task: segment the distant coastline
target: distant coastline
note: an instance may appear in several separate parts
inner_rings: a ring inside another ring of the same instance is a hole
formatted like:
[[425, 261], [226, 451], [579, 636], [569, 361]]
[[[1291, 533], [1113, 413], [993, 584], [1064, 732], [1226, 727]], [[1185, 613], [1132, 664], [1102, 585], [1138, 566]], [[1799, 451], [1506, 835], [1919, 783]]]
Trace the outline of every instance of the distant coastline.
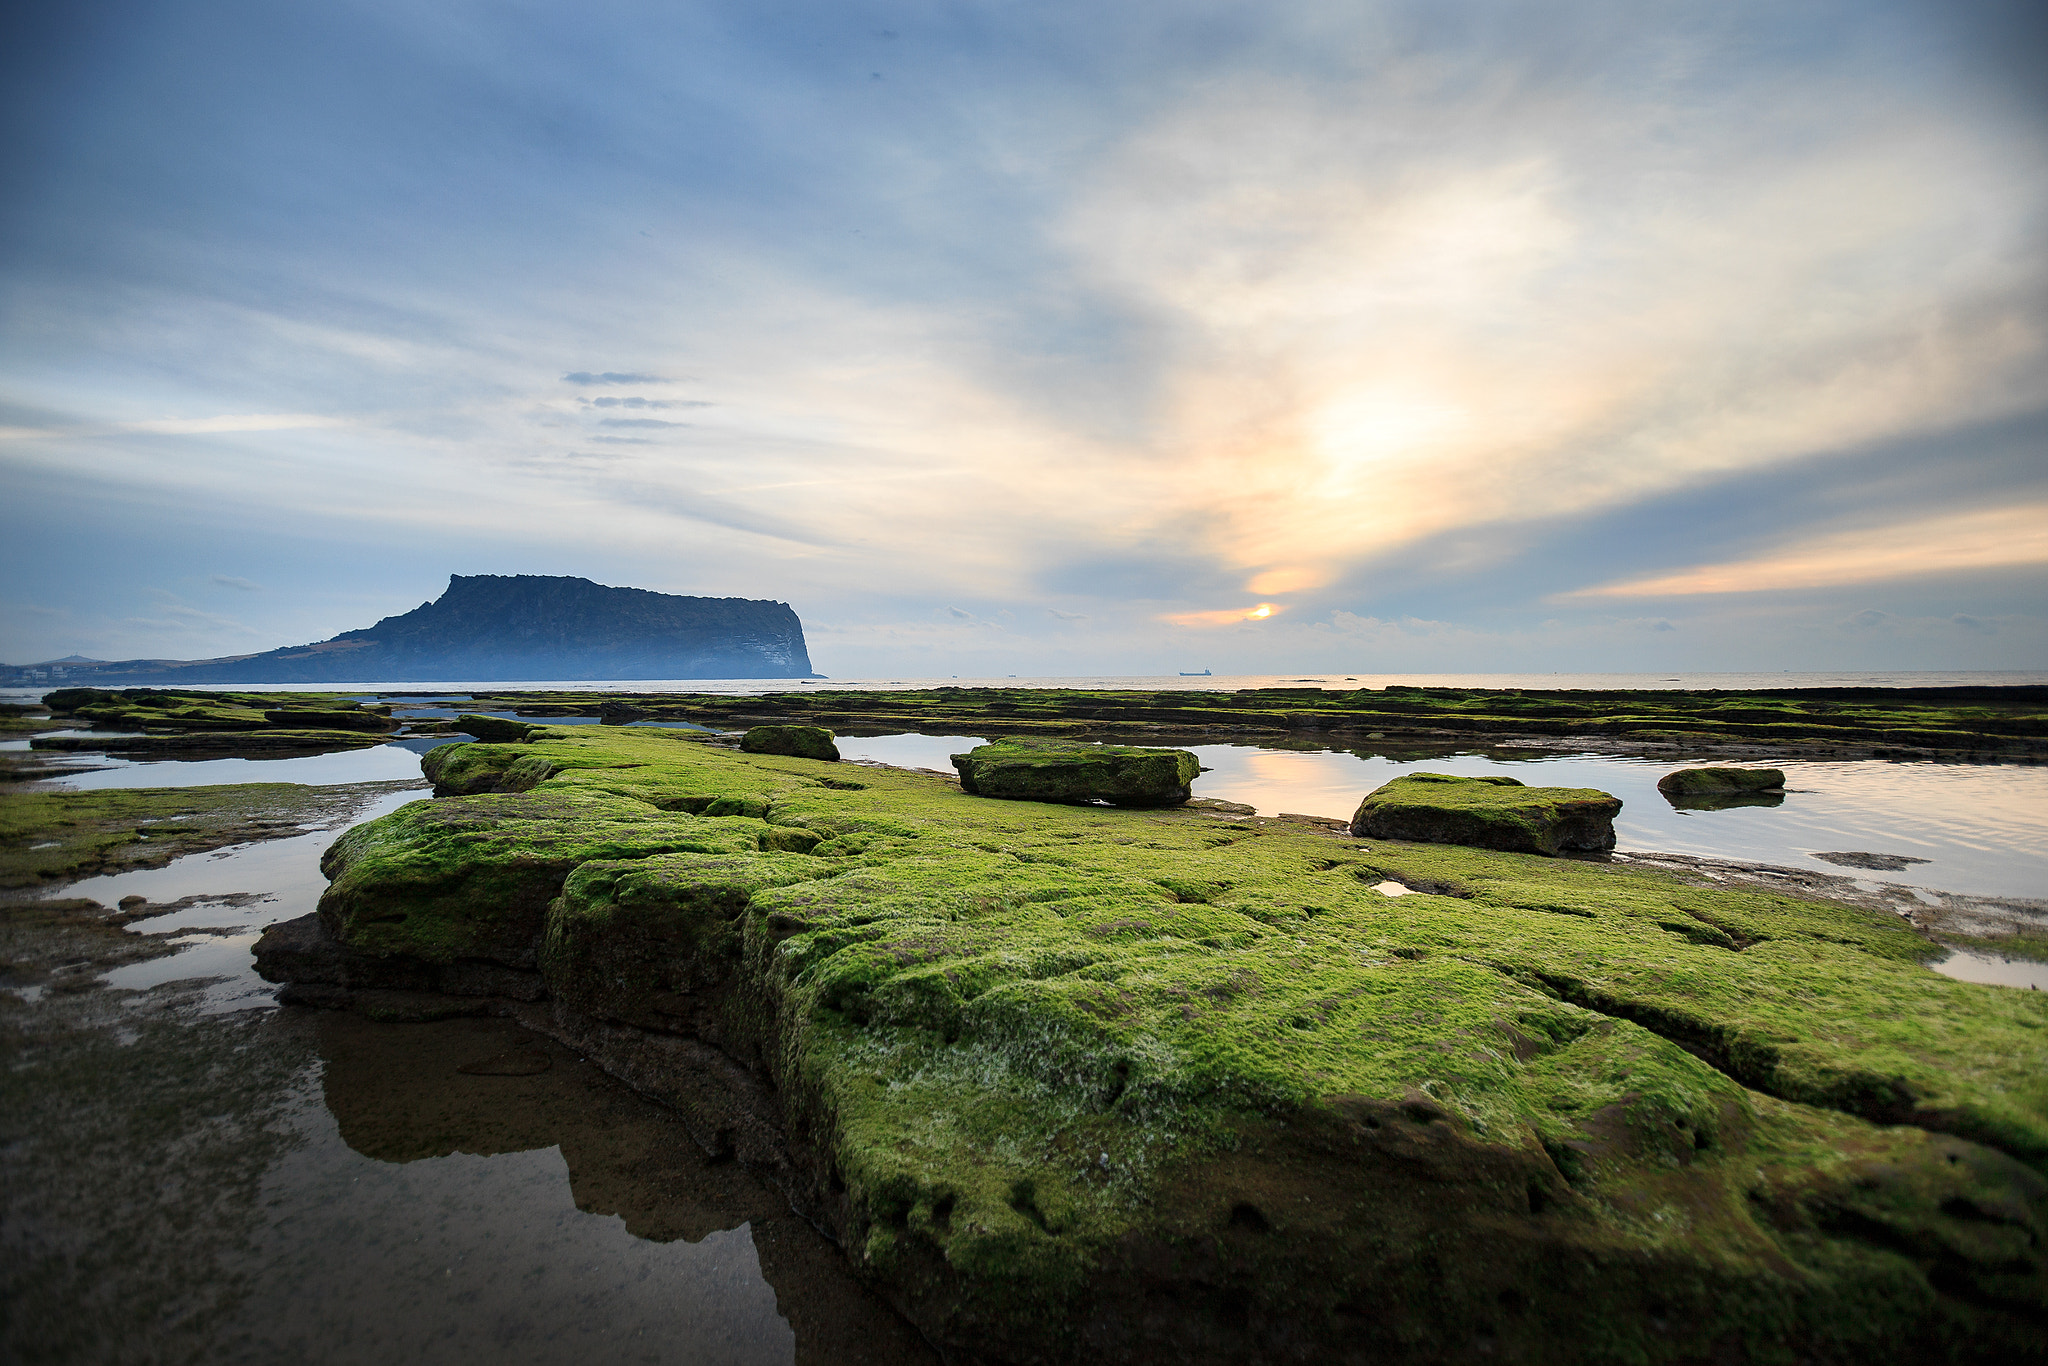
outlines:
[[[2048, 669], [1987, 671], [1848, 671], [1672, 673], [1326, 673], [1175, 675], [990, 676], [914, 676], [828, 679], [819, 674], [792, 674], [776, 677], [706, 677], [581, 679], [476, 677], [432, 682], [378, 678], [264, 684], [268, 690], [413, 694], [512, 691], [769, 693], [823, 685], [835, 690], [888, 691], [951, 687], [984, 688], [1213, 691], [1271, 687], [1321, 687], [1339, 691], [1390, 686], [1536, 690], [1753, 691], [1850, 687], [1897, 688], [2048, 686]], [[97, 684], [84, 676], [21, 678], [17, 668], [0, 674], [0, 689], [31, 690]], [[253, 685], [165, 680], [150, 680], [158, 685], [210, 690], [232, 690]]]

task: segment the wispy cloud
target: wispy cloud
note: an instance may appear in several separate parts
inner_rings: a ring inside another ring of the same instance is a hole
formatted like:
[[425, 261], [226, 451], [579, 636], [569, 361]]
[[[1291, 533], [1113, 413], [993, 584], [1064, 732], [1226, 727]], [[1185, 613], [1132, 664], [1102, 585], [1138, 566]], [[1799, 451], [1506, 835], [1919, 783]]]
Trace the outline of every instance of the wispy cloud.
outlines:
[[712, 406], [709, 402], [697, 400], [663, 400], [649, 399], [642, 396], [606, 396], [593, 399], [578, 400], [589, 406], [601, 408], [621, 407], [635, 409], [700, 408]]
[[1804, 541], [1751, 559], [1693, 567], [1680, 572], [1585, 589], [1562, 596], [1579, 598], [1678, 597], [1708, 594], [1736, 594], [1833, 587], [1972, 570], [1994, 570], [2048, 563], [2048, 502], [1939, 517], [1843, 532]]
[[[1431, 0], [1294, 0], [1210, 10], [1232, 37], [1156, 5], [990, 11], [987, 24], [901, 23], [880, 83], [829, 38], [845, 10], [797, 0], [798, 23], [767, 24], [684, 5], [658, 33], [620, 11], [521, 10], [503, 23], [379, 11], [374, 43], [313, 41], [369, 29], [350, 8], [250, 29], [221, 14], [140, 24], [30, 99], [81, 155], [40, 160], [8, 205], [23, 230], [0, 276], [0, 457], [31, 518], [68, 526], [115, 507], [148, 509], [109, 584], [188, 552], [194, 526], [319, 527], [335, 545], [492, 544], [505, 570], [610, 563], [613, 580], [791, 600], [808, 621], [868, 621], [908, 652], [1014, 640], [1022, 673], [1033, 641], [1157, 661], [1200, 639], [1205, 652], [1437, 661], [1618, 641], [1643, 658], [1734, 639], [1770, 588], [1806, 583], [1813, 615], [1771, 639], [1962, 642], [1984, 659], [2021, 657], [2040, 602], [2000, 569], [2039, 563], [2028, 532], [1997, 514], [2040, 507], [2048, 340], [2048, 138], [2037, 111], [1997, 97], [1937, 6], [1482, 5], [1451, 23]], [[327, 591], [332, 573], [265, 568], [266, 605]], [[1845, 474], [1920, 442], [1920, 484]], [[1909, 585], [1977, 574], [2006, 586], [1907, 602]], [[33, 564], [19, 591], [48, 601], [62, 574]], [[1915, 626], [1859, 631], [1840, 623], [1866, 607]], [[570, 355], [630, 359], [627, 370], [558, 370]], [[2005, 422], [2003, 456], [1974, 439]], [[945, 609], [970, 600], [989, 632]], [[1910, 531], [1926, 552], [1883, 552]]]
[[248, 579], [234, 576], [215, 574], [210, 577], [210, 582], [215, 585], [245, 592], [253, 592], [262, 590], [262, 585]]

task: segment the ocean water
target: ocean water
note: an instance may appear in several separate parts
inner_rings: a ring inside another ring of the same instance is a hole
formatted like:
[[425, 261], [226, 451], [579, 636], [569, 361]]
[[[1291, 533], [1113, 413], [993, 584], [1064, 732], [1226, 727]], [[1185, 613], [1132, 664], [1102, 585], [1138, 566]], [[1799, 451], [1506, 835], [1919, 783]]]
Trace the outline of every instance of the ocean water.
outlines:
[[[354, 693], [367, 698], [404, 692], [459, 703], [475, 692], [540, 691], [558, 692], [755, 694], [812, 688], [871, 691], [957, 687], [1172, 691], [1230, 691], [1253, 688], [1314, 686], [1337, 691], [1395, 686], [1609, 690], [1632, 689], [1737, 690], [1836, 687], [1925, 687], [2048, 685], [2048, 671], [1870, 671], [1672, 672], [1656, 673], [1540, 672], [1498, 673], [1328, 673], [1125, 676], [917, 676], [801, 679], [533, 680], [510, 682], [396, 682], [388, 680], [300, 684], [193, 684], [192, 690]], [[29, 701], [64, 683], [60, 681], [41, 687], [0, 689], [0, 701]], [[160, 686], [180, 687], [167, 679]]]

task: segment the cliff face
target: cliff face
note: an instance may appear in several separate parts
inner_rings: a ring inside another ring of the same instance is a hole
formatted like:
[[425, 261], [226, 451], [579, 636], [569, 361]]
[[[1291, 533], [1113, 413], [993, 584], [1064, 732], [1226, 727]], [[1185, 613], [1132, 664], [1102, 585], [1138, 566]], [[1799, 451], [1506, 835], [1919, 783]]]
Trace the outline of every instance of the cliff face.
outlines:
[[239, 658], [195, 661], [130, 661], [72, 668], [68, 681], [86, 684], [135, 678], [164, 683], [407, 682], [485, 682], [719, 678], [788, 678], [812, 675], [800, 620], [787, 604], [758, 600], [692, 597], [605, 586], [572, 576], [454, 576], [441, 599], [323, 642]]

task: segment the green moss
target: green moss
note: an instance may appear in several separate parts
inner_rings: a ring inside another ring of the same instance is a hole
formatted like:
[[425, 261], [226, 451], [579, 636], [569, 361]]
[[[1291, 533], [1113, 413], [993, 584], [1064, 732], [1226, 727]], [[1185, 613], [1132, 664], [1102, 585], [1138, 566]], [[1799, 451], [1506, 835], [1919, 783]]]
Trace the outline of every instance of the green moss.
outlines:
[[952, 757], [965, 791], [975, 796], [1045, 802], [1106, 802], [1115, 806], [1154, 807], [1176, 805], [1189, 799], [1191, 783], [1200, 772], [1200, 762], [1188, 751], [1011, 737]]
[[1352, 820], [1353, 834], [1556, 855], [1566, 851], [1610, 850], [1616, 843], [1611, 821], [1623, 804], [1609, 794], [1591, 789], [1528, 787], [1509, 777], [1467, 777], [1421, 772], [1399, 776], [1364, 797]]
[[492, 744], [522, 743], [534, 728], [527, 723], [473, 713], [462, 713], [455, 718], [455, 728], [461, 732], [475, 737], [479, 741]]
[[833, 732], [822, 727], [771, 725], [751, 727], [742, 738], [741, 748], [744, 752], [807, 758], [822, 761], [838, 761], [840, 757]]
[[384, 783], [323, 787], [288, 784], [251, 784], [171, 789], [118, 789], [77, 792], [0, 792], [0, 888], [31, 888], [146, 867], [160, 867], [179, 856], [297, 832], [307, 825], [343, 818], [371, 793], [396, 789], [406, 784]]
[[1719, 796], [1758, 793], [1784, 789], [1785, 773], [1775, 768], [1698, 767], [1680, 770], [1664, 775], [1657, 784], [1659, 791], [1669, 796]]
[[[2048, 690], [2036, 687], [1815, 689], [1735, 693], [1712, 691], [1542, 691], [1389, 687], [1385, 689], [1257, 688], [1236, 692], [941, 688], [927, 691], [845, 692], [823, 689], [764, 696], [635, 695], [634, 703], [653, 717], [736, 729], [765, 722], [810, 722], [849, 731], [915, 730], [960, 734], [1033, 734], [1131, 738], [1141, 743], [1176, 732], [1283, 735], [1304, 731], [1370, 732], [1397, 743], [1445, 737], [1593, 736], [1684, 741], [1689, 744], [1761, 741], [1807, 752], [1843, 749], [2038, 753], [2048, 748]], [[533, 715], [586, 713], [589, 694], [477, 694], [478, 703], [527, 708]]]
[[539, 965], [552, 995], [588, 1015], [655, 1029], [696, 1029], [702, 1009], [729, 983], [741, 951], [740, 917], [751, 897], [768, 888], [816, 879], [821, 871], [818, 863], [795, 852], [716, 854], [666, 854], [631, 860], [593, 860], [576, 866], [549, 912]]
[[[848, 1254], [938, 1341], [1060, 1356], [1115, 1349], [1166, 1265], [1206, 1291], [1189, 1321], [1233, 1303], [1312, 1342], [1457, 1358], [1482, 1318], [1516, 1353], [1606, 1361], [1999, 1350], [2024, 1342], [2044, 1278], [2030, 1241], [2048, 1234], [2048, 1005], [2040, 995], [1956, 982], [1921, 966], [1935, 948], [1890, 916], [1767, 894], [1690, 887], [1648, 870], [1444, 845], [1349, 840], [1289, 821], [1223, 821], [1200, 812], [981, 801], [927, 775], [865, 768], [860, 787], [820, 781], [812, 761], [746, 755], [657, 733], [588, 727], [519, 747], [556, 770], [529, 792], [419, 803], [343, 838], [322, 913], [351, 944], [436, 959], [531, 955], [557, 890], [546, 963], [566, 995], [605, 1015], [685, 1027], [768, 1073], [796, 1138], [816, 1153]], [[812, 854], [760, 852], [793, 835], [816, 839]], [[1374, 889], [1388, 879], [1422, 892], [1391, 899]], [[688, 816], [730, 802], [756, 815]]]
[[375, 954], [404, 954], [437, 963], [479, 958], [518, 968], [534, 968], [545, 913], [572, 868], [594, 859], [632, 858], [667, 852], [736, 853], [758, 850], [760, 822], [686, 817], [663, 812], [628, 797], [573, 790], [478, 796], [421, 803], [349, 831], [327, 852], [322, 865], [331, 882], [318, 907], [330, 933], [349, 946]]

